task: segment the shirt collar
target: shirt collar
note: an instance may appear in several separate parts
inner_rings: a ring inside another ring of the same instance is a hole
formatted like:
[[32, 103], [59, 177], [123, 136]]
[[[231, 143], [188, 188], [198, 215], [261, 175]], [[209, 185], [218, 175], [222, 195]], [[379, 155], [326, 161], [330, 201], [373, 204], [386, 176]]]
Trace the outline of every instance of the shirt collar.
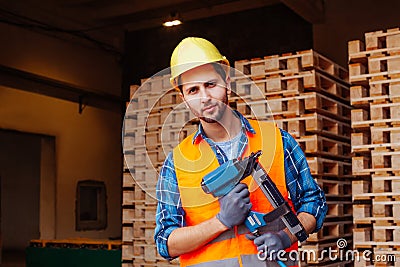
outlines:
[[[242, 126], [246, 131], [247, 132], [254, 134], [256, 133], [254, 129], [250, 124], [249, 122], [242, 114], [235, 110], [233, 110], [234, 115], [238, 117], [240, 119]], [[193, 143], [195, 142], [197, 138], [207, 139], [205, 138], [207, 138], [204, 131], [202, 126], [200, 122], [198, 129], [193, 137], [192, 142]]]

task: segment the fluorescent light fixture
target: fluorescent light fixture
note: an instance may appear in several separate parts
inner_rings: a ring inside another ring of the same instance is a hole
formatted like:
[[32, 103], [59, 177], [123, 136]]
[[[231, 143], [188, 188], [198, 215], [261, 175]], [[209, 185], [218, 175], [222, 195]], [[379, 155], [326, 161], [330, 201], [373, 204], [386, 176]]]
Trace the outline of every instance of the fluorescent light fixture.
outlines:
[[180, 20], [176, 19], [175, 20], [167, 21], [163, 23], [163, 26], [168, 27], [176, 26], [182, 24], [182, 22]]

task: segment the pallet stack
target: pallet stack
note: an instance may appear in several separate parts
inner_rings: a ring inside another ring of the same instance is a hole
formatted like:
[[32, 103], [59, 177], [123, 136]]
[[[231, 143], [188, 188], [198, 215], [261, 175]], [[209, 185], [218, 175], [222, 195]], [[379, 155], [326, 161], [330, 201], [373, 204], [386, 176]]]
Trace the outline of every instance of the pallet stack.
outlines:
[[154, 240], [154, 234], [156, 210], [156, 201], [155, 190], [159, 171], [164, 161], [166, 156], [179, 141], [195, 130], [197, 126], [189, 110], [183, 105], [176, 91], [171, 88], [168, 75], [164, 75], [142, 80], [141, 86], [131, 86], [131, 100], [128, 104], [124, 124], [124, 140], [123, 147], [125, 159], [123, 182], [123, 238], [122, 253], [123, 267], [158, 267], [177, 266], [177, 261], [169, 263], [158, 254]]
[[400, 266], [400, 141], [400, 30], [396, 28], [385, 31], [379, 31], [365, 33], [365, 42], [358, 40], [348, 42], [350, 80], [352, 84], [351, 91], [351, 103], [356, 109], [352, 110], [352, 127], [354, 132], [351, 137], [352, 145], [352, 150], [355, 154], [352, 160], [353, 164], [353, 174], [359, 176], [358, 180], [353, 182], [353, 214], [355, 227], [354, 232], [354, 247], [360, 251], [371, 251], [376, 259], [375, 264], [372, 260], [358, 262], [355, 266]]
[[317, 255], [302, 260], [301, 266], [319, 266], [333, 264], [332, 266], [347, 266], [350, 261], [339, 261], [333, 262], [322, 252], [337, 248], [336, 241], [343, 237], [350, 247], [352, 236], [351, 164], [350, 129], [350, 109], [348, 71], [311, 49], [294, 53], [269, 56], [259, 59], [243, 60], [235, 62], [235, 68], [244, 75], [235, 75], [233, 88], [236, 94], [231, 99], [231, 106], [237, 109], [248, 118], [255, 117], [262, 120], [269, 120], [274, 119], [278, 126], [287, 131], [296, 139], [305, 153], [313, 176], [324, 191], [326, 195], [328, 207], [328, 213], [322, 229], [317, 233], [310, 235], [308, 241], [302, 244], [300, 251], [312, 251]]

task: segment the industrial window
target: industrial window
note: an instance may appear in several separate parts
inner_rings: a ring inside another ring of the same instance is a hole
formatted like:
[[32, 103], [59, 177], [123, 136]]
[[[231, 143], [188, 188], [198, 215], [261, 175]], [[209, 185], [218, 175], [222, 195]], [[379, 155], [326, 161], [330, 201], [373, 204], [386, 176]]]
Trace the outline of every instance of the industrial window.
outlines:
[[79, 181], [77, 185], [76, 210], [76, 230], [80, 231], [83, 230], [101, 230], [106, 228], [107, 224], [107, 219], [106, 190], [104, 182], [88, 180], [83, 181]]

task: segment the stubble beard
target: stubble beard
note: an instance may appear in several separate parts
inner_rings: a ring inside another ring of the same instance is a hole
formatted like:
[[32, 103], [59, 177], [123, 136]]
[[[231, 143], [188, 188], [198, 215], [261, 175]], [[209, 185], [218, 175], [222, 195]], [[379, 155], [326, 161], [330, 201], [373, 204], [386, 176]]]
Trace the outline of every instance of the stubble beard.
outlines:
[[221, 101], [217, 103], [217, 113], [214, 118], [203, 116], [199, 114], [197, 114], [197, 117], [201, 120], [208, 123], [219, 123], [221, 120], [226, 111], [228, 103], [228, 98], [227, 94], [225, 94], [225, 98]]

